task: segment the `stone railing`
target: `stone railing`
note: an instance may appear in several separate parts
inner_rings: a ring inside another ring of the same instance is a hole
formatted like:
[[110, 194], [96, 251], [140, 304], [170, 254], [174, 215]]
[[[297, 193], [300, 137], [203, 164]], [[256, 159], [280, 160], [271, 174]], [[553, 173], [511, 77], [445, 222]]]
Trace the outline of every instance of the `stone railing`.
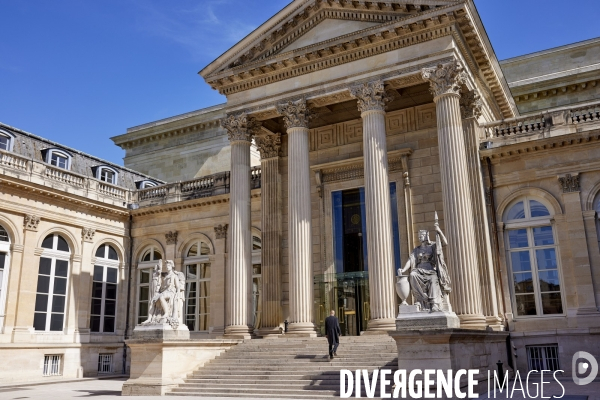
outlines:
[[87, 177], [67, 171], [53, 166], [47, 165], [46, 167], [45, 174], [46, 178], [52, 180], [57, 181], [63, 183], [67, 185], [83, 188], [87, 186], [86, 183]]
[[132, 198], [132, 192], [125, 188], [103, 182], [93, 178], [82, 175], [50, 165], [40, 161], [32, 160], [15, 153], [0, 150], [0, 174], [4, 174], [8, 178], [23, 180], [37, 185], [47, 187], [92, 200], [96, 200], [105, 203], [121, 208], [125, 208]]
[[10, 152], [0, 151], [0, 166], [2, 166], [22, 171], [26, 171], [30, 170], [29, 162], [30, 160], [24, 157]]
[[163, 198], [167, 195], [168, 191], [168, 185], [162, 185], [164, 186], [159, 186], [142, 189], [137, 191], [137, 195], [138, 201], [150, 200]]
[[598, 129], [600, 120], [600, 102], [596, 101], [575, 107], [562, 107], [548, 110], [541, 113], [525, 115], [517, 118], [480, 124], [485, 132], [485, 138], [482, 138], [482, 148], [490, 148], [512, 143], [512, 138], [519, 141], [526, 140], [534, 140], [545, 137], [559, 136], [587, 129]]

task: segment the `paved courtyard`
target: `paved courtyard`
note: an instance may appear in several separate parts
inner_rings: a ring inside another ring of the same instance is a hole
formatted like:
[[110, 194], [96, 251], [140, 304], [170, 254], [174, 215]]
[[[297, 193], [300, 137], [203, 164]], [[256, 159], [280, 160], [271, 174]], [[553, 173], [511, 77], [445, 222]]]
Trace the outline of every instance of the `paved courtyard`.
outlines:
[[[94, 379], [38, 385], [32, 384], [24, 384], [17, 386], [0, 386], [0, 400], [50, 400], [57, 399], [62, 400], [88, 398], [96, 400], [104, 400], [113, 399], [121, 396], [121, 388], [125, 378], [115, 379]], [[598, 380], [589, 385], [581, 387], [575, 385], [571, 382], [561, 382], [565, 387], [566, 393], [562, 400], [600, 400], [600, 382]], [[545, 386], [544, 397], [549, 398], [554, 395], [558, 395], [562, 393], [560, 386], [554, 383]], [[540, 393], [535, 397], [523, 397], [516, 391], [512, 399], [542, 398]], [[131, 398], [137, 400], [157, 400], [157, 397], [142, 396]], [[497, 393], [496, 399], [507, 399], [506, 394]], [[166, 396], [161, 399], [182, 399], [177, 396]], [[490, 397], [483, 395], [482, 399], [494, 399], [493, 393]], [[229, 400], [220, 396], [219, 400]], [[530, 395], [535, 396], [533, 390]]]

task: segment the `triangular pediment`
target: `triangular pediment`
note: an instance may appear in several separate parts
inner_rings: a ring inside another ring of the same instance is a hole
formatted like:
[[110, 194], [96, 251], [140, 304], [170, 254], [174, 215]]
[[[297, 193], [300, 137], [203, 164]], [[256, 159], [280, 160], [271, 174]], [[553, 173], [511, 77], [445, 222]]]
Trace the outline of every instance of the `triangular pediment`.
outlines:
[[392, 0], [383, 1], [341, 0], [295, 0], [286, 7], [213, 62], [203, 69], [200, 73], [204, 78], [221, 74], [226, 71], [239, 68], [259, 60], [266, 59], [278, 54], [294, 51], [319, 43], [405, 18], [418, 15], [429, 10], [461, 2], [465, 0]]

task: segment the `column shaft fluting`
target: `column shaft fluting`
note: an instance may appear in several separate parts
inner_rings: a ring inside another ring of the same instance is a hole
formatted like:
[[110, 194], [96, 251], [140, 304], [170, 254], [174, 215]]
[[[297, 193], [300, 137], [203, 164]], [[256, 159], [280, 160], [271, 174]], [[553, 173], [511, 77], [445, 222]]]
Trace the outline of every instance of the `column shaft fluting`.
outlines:
[[482, 329], [486, 327], [486, 320], [483, 314], [477, 250], [475, 238], [473, 209], [464, 135], [459, 101], [461, 88], [468, 78], [458, 62], [454, 61], [434, 68], [422, 70], [423, 78], [430, 81], [436, 109], [442, 190], [444, 210], [444, 223], [448, 242], [448, 263], [452, 281], [452, 290], [451, 297], [454, 310], [460, 318], [461, 328]]
[[363, 123], [363, 138], [366, 226], [367, 230], [366, 234], [368, 259], [369, 279], [370, 314], [367, 329], [371, 331], [376, 330], [390, 330], [395, 329], [395, 305], [393, 239], [391, 221], [391, 203], [388, 172], [388, 168], [386, 134], [385, 103], [391, 99], [386, 95], [383, 82], [375, 81], [356, 86], [351, 88], [351, 94], [358, 99], [358, 105]]
[[316, 336], [313, 318], [313, 285], [311, 225], [311, 194], [309, 156], [309, 132], [308, 125], [311, 115], [304, 99], [281, 104], [277, 108], [279, 113], [283, 114], [288, 136], [288, 213], [289, 311], [290, 316], [288, 333], [312, 336]]
[[256, 143], [261, 155], [261, 219], [262, 241], [261, 255], [262, 293], [261, 301], [262, 311], [261, 324], [259, 330], [260, 335], [278, 334], [280, 325], [283, 321], [281, 307], [281, 276], [280, 269], [281, 235], [281, 196], [279, 166], [279, 160], [278, 156], [281, 140], [279, 135], [257, 136]]
[[229, 248], [229, 260], [226, 275], [226, 319], [225, 335], [249, 337], [253, 329], [252, 324], [252, 272], [251, 249], [250, 160], [251, 130], [248, 126], [247, 115], [241, 114], [236, 116], [230, 116], [220, 123], [228, 130], [231, 143], [230, 201]]

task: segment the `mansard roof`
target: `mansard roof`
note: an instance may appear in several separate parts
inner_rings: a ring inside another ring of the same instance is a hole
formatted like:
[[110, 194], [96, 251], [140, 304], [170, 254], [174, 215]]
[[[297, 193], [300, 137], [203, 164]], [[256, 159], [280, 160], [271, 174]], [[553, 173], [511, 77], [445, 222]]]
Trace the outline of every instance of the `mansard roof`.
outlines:
[[489, 89], [504, 118], [512, 117], [518, 113], [499, 65], [472, 0], [398, 0], [376, 1], [336, 0], [295, 0], [286, 7], [202, 70], [200, 74], [213, 88], [226, 95], [235, 93], [338, 65], [450, 35], [454, 36], [470, 68]]

